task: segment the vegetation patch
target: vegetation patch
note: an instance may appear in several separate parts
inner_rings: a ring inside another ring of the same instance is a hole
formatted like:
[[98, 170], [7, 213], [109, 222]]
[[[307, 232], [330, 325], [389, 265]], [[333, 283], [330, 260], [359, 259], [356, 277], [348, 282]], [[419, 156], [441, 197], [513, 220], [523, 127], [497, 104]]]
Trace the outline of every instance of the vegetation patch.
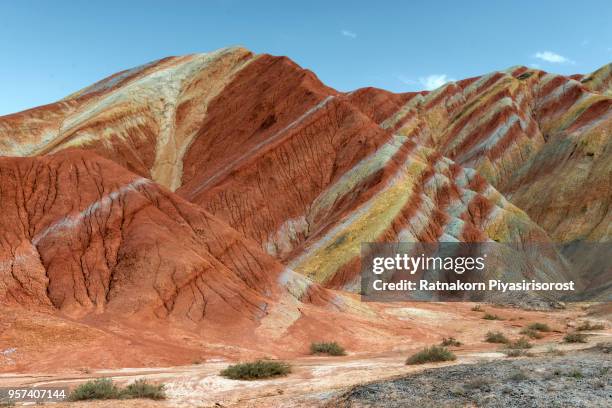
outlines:
[[528, 328], [529, 329], [542, 332], [550, 332], [551, 330], [549, 326], [547, 324], [543, 323], [536, 322], [529, 325]]
[[527, 349], [532, 347], [532, 345], [528, 340], [527, 338], [523, 337], [520, 338], [514, 341], [508, 343], [507, 346], [510, 349]]
[[476, 305], [471, 308], [471, 311], [479, 312], [483, 312], [484, 311], [481, 306], [482, 305]]
[[574, 333], [569, 333], [564, 337], [564, 341], [568, 343], [586, 343], [587, 341], [587, 337], [585, 334], [581, 333], [573, 332]]
[[577, 378], [577, 379], [582, 378], [583, 378], [583, 374], [580, 370], [576, 369], [569, 371], [567, 374], [568, 377]]
[[458, 347], [462, 345], [462, 343], [453, 337], [448, 337], [450, 338], [443, 338], [442, 343], [441, 341], [441, 346], [450, 347]]
[[346, 355], [345, 349], [340, 345], [336, 342], [320, 342], [318, 343], [312, 343], [310, 349], [312, 354], [326, 354], [334, 356], [341, 356]]
[[485, 313], [485, 314], [482, 318], [486, 320], [504, 320], [504, 319], [497, 315], [492, 314], [488, 313]]
[[487, 391], [489, 390], [492, 383], [492, 380], [486, 377], [478, 377], [466, 382], [463, 386], [463, 388], [469, 390], [480, 390]]
[[71, 401], [94, 400], [123, 399], [141, 398], [146, 399], [161, 400], [166, 398], [165, 392], [163, 384], [153, 384], [144, 379], [140, 379], [128, 385], [123, 389], [114, 384], [112, 380], [107, 378], [101, 378], [86, 382], [76, 387], [71, 393], [69, 397]]
[[422, 351], [418, 352], [411, 356], [406, 360], [406, 365], [425, 364], [423, 363], [433, 362], [452, 361], [456, 359], [456, 356], [450, 351], [446, 348], [441, 346], [432, 346], [426, 348]]
[[598, 330], [602, 330], [606, 327], [602, 324], [593, 324], [589, 321], [585, 321], [576, 328], [577, 331], [583, 331]]
[[485, 341], [491, 343], [498, 343], [505, 344], [509, 343], [509, 339], [502, 333], [498, 331], [496, 332], [489, 332], [486, 334]]
[[564, 356], [565, 354], [566, 353], [562, 351], [551, 346], [547, 349], [546, 354], [554, 356]]
[[164, 384], [154, 384], [150, 383], [143, 379], [139, 379], [129, 385], [120, 391], [121, 398], [129, 399], [136, 398], [159, 400], [165, 399], [166, 397], [164, 388]]
[[543, 338], [543, 333], [542, 335], [539, 331], [529, 328], [525, 328], [519, 332], [522, 334], [532, 339], [539, 339]]
[[291, 366], [282, 361], [258, 360], [253, 362], [241, 363], [232, 365], [221, 371], [220, 375], [227, 378], [239, 380], [250, 380], [261, 379], [280, 376], [285, 376], [291, 372]]
[[120, 397], [120, 389], [115, 385], [111, 379], [107, 378], [99, 378], [85, 383], [78, 386], [71, 392], [69, 399], [73, 401], [88, 400], [94, 400], [117, 399]]
[[530, 353], [523, 349], [509, 349], [504, 351], [507, 357], [531, 357], [534, 355]]
[[529, 377], [525, 371], [521, 370], [517, 370], [508, 377], [509, 380], [517, 382], [529, 380]]

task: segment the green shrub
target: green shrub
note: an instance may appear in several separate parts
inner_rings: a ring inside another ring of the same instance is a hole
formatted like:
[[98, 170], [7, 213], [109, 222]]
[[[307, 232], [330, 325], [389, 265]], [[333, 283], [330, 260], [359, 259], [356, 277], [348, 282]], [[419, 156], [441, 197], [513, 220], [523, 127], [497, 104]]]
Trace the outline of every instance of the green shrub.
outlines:
[[344, 348], [336, 342], [322, 342], [318, 343], [312, 343], [310, 349], [312, 354], [326, 354], [334, 356], [339, 356], [346, 355]]
[[486, 320], [505, 320], [503, 319], [497, 315], [492, 314], [488, 313], [485, 313], [485, 314], [482, 318]]
[[540, 332], [534, 329], [530, 328], [525, 328], [520, 331], [520, 334], [522, 334], [530, 338], [535, 339], [541, 339], [543, 336]]
[[502, 333], [498, 331], [496, 332], [489, 332], [486, 334], [485, 341], [491, 343], [500, 343], [504, 344], [509, 343], [509, 339]]
[[454, 338], [455, 337], [451, 337], [447, 338], [443, 338], [442, 343], [441, 341], [441, 346], [452, 347], [450, 346], [458, 347], [462, 345], [462, 343]]
[[588, 342], [586, 340], [587, 336], [585, 334], [579, 333], [573, 332], [575, 333], [569, 333], [564, 337], [564, 341], [568, 343], [584, 343]]
[[76, 387], [70, 394], [69, 399], [73, 401], [88, 400], [122, 399], [139, 398], [145, 398], [157, 400], [165, 399], [164, 384], [152, 384], [143, 379], [140, 379], [122, 389], [116, 386], [111, 379], [105, 378], [89, 381]]
[[134, 398], [144, 398], [156, 400], [160, 400], [166, 398], [165, 392], [163, 384], [152, 384], [143, 379], [139, 379], [125, 387], [120, 393], [121, 398], [131, 399]]
[[535, 322], [537, 323], [532, 323], [532, 324], [528, 326], [528, 329], [534, 330], [542, 332], [550, 332], [551, 330], [549, 326], [547, 324], [541, 323]]
[[291, 371], [291, 367], [286, 363], [282, 361], [258, 360], [254, 362], [241, 363], [232, 365], [221, 371], [220, 375], [232, 379], [249, 380], [288, 375]]
[[581, 378], [583, 377], [583, 373], [579, 370], [578, 369], [574, 369], [574, 370], [568, 372], [567, 375], [569, 377], [577, 378]]
[[588, 321], [585, 321], [575, 329], [578, 331], [582, 331], [597, 330], [602, 330], [606, 327], [602, 324], [592, 324]]
[[452, 361], [456, 359], [456, 356], [450, 351], [447, 348], [438, 346], [431, 346], [409, 357], [406, 361], [406, 365], [423, 364], [429, 362], [433, 362]]
[[95, 400], [114, 399], [119, 398], [120, 391], [110, 378], [99, 378], [85, 383], [78, 386], [71, 392], [69, 399], [73, 401], [88, 400]]
[[524, 337], [520, 338], [507, 344], [508, 349], [527, 349], [532, 347], [532, 343], [529, 343], [528, 339]]

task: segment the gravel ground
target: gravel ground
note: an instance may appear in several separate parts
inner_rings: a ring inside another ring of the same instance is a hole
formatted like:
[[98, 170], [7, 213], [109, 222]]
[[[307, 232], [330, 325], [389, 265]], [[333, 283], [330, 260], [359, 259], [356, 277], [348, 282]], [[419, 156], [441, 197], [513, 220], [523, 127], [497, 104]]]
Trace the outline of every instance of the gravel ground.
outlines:
[[467, 364], [426, 370], [418, 374], [392, 380], [376, 382], [355, 387], [330, 403], [329, 407], [492, 407], [612, 407], [612, 344], [597, 346], [591, 349], [561, 356], [550, 354], [540, 357], [510, 359], [478, 364]]

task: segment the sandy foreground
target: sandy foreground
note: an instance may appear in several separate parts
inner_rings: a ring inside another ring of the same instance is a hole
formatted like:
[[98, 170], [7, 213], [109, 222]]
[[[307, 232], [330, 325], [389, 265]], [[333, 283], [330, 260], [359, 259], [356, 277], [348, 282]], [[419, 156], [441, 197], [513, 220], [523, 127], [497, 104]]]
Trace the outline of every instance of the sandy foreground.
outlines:
[[[138, 400], [83, 402], [52, 404], [56, 407], [282, 407], [321, 407], [353, 386], [379, 380], [390, 379], [431, 368], [462, 364], [474, 364], [490, 361], [507, 359], [498, 345], [483, 342], [483, 333], [489, 330], [501, 330], [512, 338], [518, 337], [521, 328], [534, 321], [545, 322], [554, 330], [541, 339], [532, 341], [536, 345], [529, 351], [535, 355], [544, 353], [552, 347], [570, 353], [576, 350], [588, 348], [598, 343], [612, 341], [612, 329], [588, 332], [588, 344], [565, 344], [562, 339], [566, 332], [572, 331], [577, 321], [588, 320], [585, 312], [579, 308], [548, 313], [530, 312], [514, 309], [498, 309], [507, 320], [500, 321], [478, 320], [467, 325], [455, 336], [465, 344], [452, 350], [458, 355], [455, 362], [407, 366], [404, 363], [407, 356], [422, 348], [424, 344], [416, 343], [380, 353], [358, 353], [349, 349], [349, 355], [342, 357], [301, 356], [285, 359], [292, 364], [292, 372], [289, 376], [275, 379], [256, 381], [239, 381], [227, 379], [217, 374], [231, 362], [226, 360], [211, 359], [198, 364], [167, 367], [96, 369], [64, 371], [56, 373], [32, 372], [8, 373], [0, 374], [0, 383], [4, 386], [75, 386], [92, 378], [107, 377], [120, 384], [126, 384], [140, 378], [165, 384], [168, 399], [164, 401]], [[407, 310], [408, 315], [415, 312]]]

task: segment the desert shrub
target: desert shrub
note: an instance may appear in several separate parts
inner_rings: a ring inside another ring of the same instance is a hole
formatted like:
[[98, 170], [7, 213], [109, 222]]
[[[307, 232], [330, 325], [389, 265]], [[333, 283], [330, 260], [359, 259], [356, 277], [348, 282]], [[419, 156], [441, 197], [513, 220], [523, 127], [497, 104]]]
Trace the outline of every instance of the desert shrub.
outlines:
[[143, 398], [157, 400], [165, 399], [166, 397], [164, 388], [164, 384], [152, 384], [143, 379], [139, 379], [125, 387], [120, 393], [121, 398], [131, 399], [132, 398]]
[[552, 346], [549, 346], [546, 352], [546, 354], [552, 355], [555, 356], [562, 356], [566, 354], [563, 351], [559, 350]]
[[500, 317], [500, 316], [488, 313], [485, 313], [485, 314], [482, 318], [486, 320], [505, 320]]
[[114, 399], [119, 398], [120, 391], [110, 378], [99, 378], [85, 383], [78, 386], [71, 392], [69, 399], [73, 401], [88, 400], [95, 400]]
[[449, 347], [451, 346], [458, 347], [462, 345], [462, 343], [454, 338], [455, 337], [451, 337], [447, 338], [443, 338], [442, 343], [441, 341], [441, 346]]
[[232, 365], [221, 371], [220, 375], [232, 379], [249, 380], [288, 375], [291, 371], [290, 367], [287, 363], [280, 361], [262, 360], [258, 360], [253, 362], [241, 363]]
[[516, 371], [508, 377], [509, 380], [514, 381], [524, 381], [530, 378], [528, 376], [524, 371], [520, 370], [518, 370]]
[[578, 369], [574, 369], [574, 370], [568, 372], [567, 375], [569, 377], [577, 378], [581, 378], [583, 377], [583, 373], [579, 370]]
[[496, 332], [489, 332], [486, 334], [485, 341], [491, 343], [500, 343], [505, 344], [509, 342], [508, 338], [502, 333], [498, 331]]
[[528, 339], [524, 337], [522, 337], [514, 341], [508, 343], [507, 346], [510, 349], [527, 349], [532, 347], [532, 343], [529, 343]]
[[525, 328], [520, 331], [520, 334], [522, 334], [530, 338], [535, 339], [541, 339], [543, 336], [540, 332], [534, 329], [529, 328]]
[[489, 378], [483, 377], [477, 377], [465, 383], [463, 386], [464, 389], [472, 390], [479, 389], [485, 389], [489, 388], [492, 383], [492, 382]]
[[472, 307], [471, 310], [472, 311], [478, 312], [482, 312], [483, 310], [481, 306], [482, 305], [476, 305]]
[[111, 379], [105, 378], [89, 381], [76, 387], [71, 393], [69, 399], [73, 401], [88, 400], [122, 399], [139, 398], [145, 398], [157, 400], [165, 399], [164, 384], [152, 384], [143, 379], [138, 380], [122, 389], [116, 386]]
[[602, 330], [606, 327], [602, 324], [591, 324], [591, 322], [587, 321], [585, 321], [575, 329], [578, 331], [582, 331], [597, 330]]
[[449, 390], [452, 395], [457, 396], [464, 396], [467, 394], [466, 390], [462, 387], [457, 385], [453, 385]]
[[573, 332], [574, 333], [569, 333], [564, 337], [564, 341], [568, 343], [586, 343], [586, 339], [587, 337], [586, 335], [581, 333]]
[[547, 324], [543, 323], [535, 322], [537, 323], [533, 323], [528, 326], [528, 329], [534, 330], [542, 332], [550, 332], [551, 330], [549, 326]]
[[532, 357], [533, 355], [523, 349], [509, 349], [504, 351], [507, 357]]
[[312, 354], [326, 354], [334, 356], [339, 356], [346, 355], [344, 348], [336, 342], [322, 342], [318, 343], [312, 343], [310, 349]]
[[410, 365], [419, 364], [423, 364], [429, 362], [433, 362], [452, 361], [456, 359], [456, 356], [450, 351], [447, 348], [439, 346], [430, 346], [432, 347], [427, 347], [421, 351], [416, 353], [411, 356], [406, 360], [406, 364]]

